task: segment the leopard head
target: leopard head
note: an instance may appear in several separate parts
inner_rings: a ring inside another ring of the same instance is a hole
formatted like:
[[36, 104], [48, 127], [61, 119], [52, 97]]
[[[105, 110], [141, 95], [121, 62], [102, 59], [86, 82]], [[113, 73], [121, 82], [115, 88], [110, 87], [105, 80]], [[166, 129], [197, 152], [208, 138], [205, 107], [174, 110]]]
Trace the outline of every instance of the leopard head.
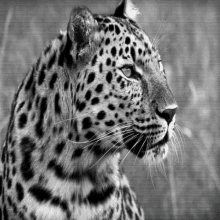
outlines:
[[146, 157], [153, 158], [162, 158], [166, 157], [168, 150], [167, 142], [172, 138], [175, 122], [175, 117], [177, 108], [177, 104], [167, 83], [166, 77], [161, 58], [156, 47], [152, 43], [144, 31], [140, 28], [135, 19], [138, 11], [130, 1], [122, 1], [120, 5], [116, 8], [114, 15], [93, 15], [88, 9], [83, 7], [74, 9], [71, 14], [67, 32], [68, 37], [71, 42], [71, 51], [74, 67], [78, 73], [73, 76], [75, 82], [76, 88], [74, 100], [76, 112], [77, 124], [77, 129], [80, 137], [79, 141], [89, 141], [96, 144], [90, 148], [96, 155], [106, 155], [111, 154], [126, 148], [140, 158]]

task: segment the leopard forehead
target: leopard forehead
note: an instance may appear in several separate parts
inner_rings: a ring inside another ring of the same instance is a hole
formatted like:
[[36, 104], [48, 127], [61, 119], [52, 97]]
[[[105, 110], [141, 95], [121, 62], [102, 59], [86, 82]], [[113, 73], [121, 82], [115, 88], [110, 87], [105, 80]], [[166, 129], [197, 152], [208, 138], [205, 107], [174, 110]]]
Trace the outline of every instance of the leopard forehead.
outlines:
[[112, 16], [106, 16], [96, 15], [95, 18], [98, 22], [101, 28], [102, 34], [102, 48], [106, 48], [105, 54], [110, 54], [113, 58], [117, 55], [127, 54], [127, 56], [122, 56], [122, 58], [127, 59], [129, 55], [130, 55], [134, 62], [138, 65], [142, 66], [144, 69], [149, 68], [150, 63], [153, 59], [160, 60], [160, 56], [155, 46], [151, 42], [149, 38], [145, 33], [138, 25], [136, 22], [127, 18], [125, 19]]

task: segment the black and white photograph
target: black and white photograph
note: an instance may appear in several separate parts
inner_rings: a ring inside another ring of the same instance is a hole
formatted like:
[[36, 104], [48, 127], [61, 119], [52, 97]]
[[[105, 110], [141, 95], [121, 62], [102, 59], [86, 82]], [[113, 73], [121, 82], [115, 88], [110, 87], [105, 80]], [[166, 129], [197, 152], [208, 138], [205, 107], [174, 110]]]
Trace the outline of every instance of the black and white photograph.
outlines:
[[46, 0], [19, 0], [0, 0], [0, 220], [220, 220], [220, 214], [220, 21], [220, 1], [214, 0]]

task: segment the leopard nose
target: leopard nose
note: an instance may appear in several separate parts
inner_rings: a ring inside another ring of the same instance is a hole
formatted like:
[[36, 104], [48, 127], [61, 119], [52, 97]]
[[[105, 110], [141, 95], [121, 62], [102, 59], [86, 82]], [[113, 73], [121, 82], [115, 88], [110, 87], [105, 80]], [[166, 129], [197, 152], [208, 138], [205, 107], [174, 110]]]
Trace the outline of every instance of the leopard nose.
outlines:
[[156, 114], [160, 117], [166, 120], [168, 124], [170, 123], [175, 115], [177, 110], [177, 106], [176, 105], [171, 107], [164, 109], [166, 110], [160, 111], [159, 111], [157, 107], [156, 111]]

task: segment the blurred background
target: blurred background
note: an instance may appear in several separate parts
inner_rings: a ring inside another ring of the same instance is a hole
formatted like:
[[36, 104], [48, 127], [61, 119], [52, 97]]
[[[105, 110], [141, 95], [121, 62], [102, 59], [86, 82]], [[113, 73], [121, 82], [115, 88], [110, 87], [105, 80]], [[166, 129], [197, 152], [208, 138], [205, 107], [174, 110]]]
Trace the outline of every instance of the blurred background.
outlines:
[[[149, 167], [139, 162], [132, 155], [128, 155], [123, 163], [126, 172], [129, 176], [131, 184], [137, 193], [140, 202], [144, 207], [147, 219], [163, 220], [161, 219], [171, 220], [188, 219], [186, 220], [220, 219], [220, 96], [220, 3], [216, 1], [183, 1], [132, 0], [140, 10], [139, 22], [151, 39], [160, 39], [159, 49], [166, 71], [168, 80], [179, 106], [177, 118], [177, 124], [181, 127], [184, 140], [179, 137], [179, 143], [177, 147], [177, 153], [173, 152], [169, 159], [164, 163], [163, 170], [156, 166]], [[1, 1], [0, 16], [0, 147], [3, 142], [9, 118], [10, 108], [14, 93], [30, 66], [37, 58], [47, 43], [55, 37], [61, 29], [65, 31], [71, 9], [77, 5], [85, 5], [94, 13], [113, 13], [116, 6], [120, 2], [115, 0], [109, 1], [99, 0], [89, 1], [82, 0], [78, 1], [70, 0], [56, 1], [49, 0], [30, 2], [32, 1], [10, 1], [5, 2]]]

